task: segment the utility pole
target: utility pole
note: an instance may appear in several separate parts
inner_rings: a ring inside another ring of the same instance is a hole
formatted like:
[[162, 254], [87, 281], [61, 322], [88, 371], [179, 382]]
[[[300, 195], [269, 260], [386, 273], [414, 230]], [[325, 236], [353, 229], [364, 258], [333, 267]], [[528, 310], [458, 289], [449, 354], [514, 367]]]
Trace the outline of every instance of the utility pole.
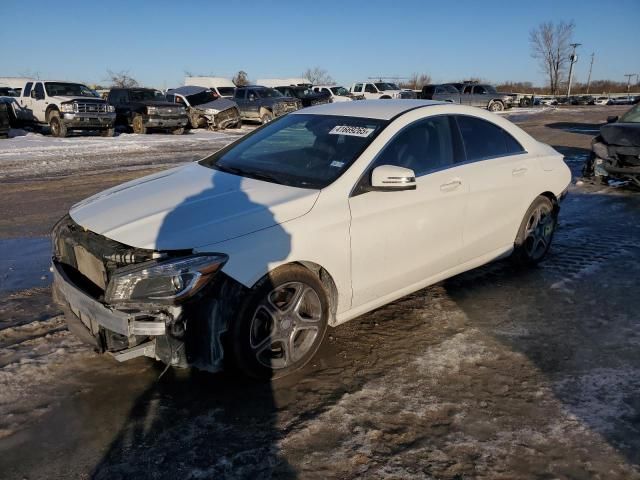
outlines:
[[638, 74], [624, 74], [625, 77], [627, 77], [627, 95], [629, 100], [630, 96], [630, 94], [629, 96], [630, 90], [630, 84], [631, 78], [637, 75]]
[[592, 69], [594, 61], [594, 53], [591, 54], [591, 59], [588, 77], [586, 92], [587, 96], [589, 94], [591, 77], [592, 73]]
[[570, 66], [568, 82], [567, 98], [570, 96], [572, 80], [573, 68], [574, 64], [578, 62], [578, 58], [575, 52], [576, 52], [576, 48], [582, 44], [577, 43], [573, 43], [569, 45], [573, 48], [573, 51], [569, 58], [570, 58]]

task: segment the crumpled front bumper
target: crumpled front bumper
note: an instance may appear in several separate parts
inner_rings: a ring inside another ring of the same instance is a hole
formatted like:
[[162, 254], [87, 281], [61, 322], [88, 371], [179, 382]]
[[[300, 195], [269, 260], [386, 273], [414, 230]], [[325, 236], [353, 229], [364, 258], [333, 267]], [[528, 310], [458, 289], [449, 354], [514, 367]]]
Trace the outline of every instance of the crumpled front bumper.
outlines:
[[[65, 312], [65, 317], [70, 330], [82, 340], [97, 347], [102, 351], [110, 350], [107, 336], [114, 334], [130, 341], [122, 350], [109, 352], [119, 361], [123, 361], [143, 355], [161, 360], [156, 354], [156, 339], [166, 335], [167, 331], [165, 320], [161, 316], [154, 318], [145, 313], [132, 311], [128, 312], [110, 308], [92, 297], [76, 286], [66, 273], [62, 265], [54, 260], [51, 267], [53, 275], [53, 300], [62, 307]], [[138, 343], [139, 338], [145, 339]]]

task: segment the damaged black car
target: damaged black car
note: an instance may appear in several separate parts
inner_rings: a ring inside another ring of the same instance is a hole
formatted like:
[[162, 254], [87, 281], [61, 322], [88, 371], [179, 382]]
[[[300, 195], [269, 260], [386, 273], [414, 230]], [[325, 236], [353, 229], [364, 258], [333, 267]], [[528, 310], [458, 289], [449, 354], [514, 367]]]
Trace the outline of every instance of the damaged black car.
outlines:
[[600, 127], [600, 134], [592, 140], [592, 152], [583, 169], [583, 177], [599, 179], [603, 183], [607, 183], [609, 179], [628, 181], [640, 188], [640, 104], [635, 106], [620, 117], [608, 117], [607, 124]]

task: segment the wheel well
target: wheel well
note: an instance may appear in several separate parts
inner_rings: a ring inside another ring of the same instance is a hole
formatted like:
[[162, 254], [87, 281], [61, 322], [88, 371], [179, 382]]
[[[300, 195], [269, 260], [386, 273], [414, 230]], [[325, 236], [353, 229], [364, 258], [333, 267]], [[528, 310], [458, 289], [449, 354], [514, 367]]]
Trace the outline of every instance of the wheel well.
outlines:
[[559, 203], [557, 198], [552, 192], [548, 191], [541, 193], [540, 196], [543, 196], [548, 198], [552, 203], [553, 204], [554, 212], [556, 216], [559, 211]]
[[320, 265], [309, 261], [297, 261], [289, 264], [282, 265], [277, 268], [281, 268], [293, 264], [299, 265], [305, 268], [315, 275], [322, 283], [327, 293], [330, 306], [331, 317], [328, 324], [333, 325], [335, 321], [335, 316], [337, 311], [338, 299], [338, 293], [337, 288], [333, 279], [329, 272]]
[[51, 113], [54, 111], [60, 112], [59, 111], [56, 105], [51, 105], [46, 109], [45, 116], [46, 122], [49, 122]]

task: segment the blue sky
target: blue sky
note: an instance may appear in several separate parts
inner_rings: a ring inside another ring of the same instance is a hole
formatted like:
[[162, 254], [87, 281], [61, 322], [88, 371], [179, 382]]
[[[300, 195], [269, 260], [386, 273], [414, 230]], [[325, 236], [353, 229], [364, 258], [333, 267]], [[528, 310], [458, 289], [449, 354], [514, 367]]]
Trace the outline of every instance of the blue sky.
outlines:
[[181, 85], [185, 72], [231, 76], [242, 68], [253, 78], [297, 76], [308, 67], [321, 66], [342, 84], [377, 75], [405, 76], [415, 72], [428, 72], [434, 82], [459, 80], [465, 77], [478, 76], [494, 82], [529, 80], [540, 86], [546, 81], [535, 60], [530, 57], [528, 31], [543, 21], [573, 20], [576, 25], [574, 40], [583, 44], [576, 70], [577, 80], [586, 81], [590, 53], [596, 53], [592, 78], [624, 80], [624, 73], [640, 73], [640, 0], [585, 1], [442, 1], [392, 0], [328, 1], [163, 1], [34, 1], [2, 0], [3, 21], [0, 36], [1, 51], [0, 76], [19, 76], [36, 73], [42, 78], [66, 79], [94, 83], [105, 82], [107, 68], [115, 71], [126, 70], [143, 84], [160, 88]]

